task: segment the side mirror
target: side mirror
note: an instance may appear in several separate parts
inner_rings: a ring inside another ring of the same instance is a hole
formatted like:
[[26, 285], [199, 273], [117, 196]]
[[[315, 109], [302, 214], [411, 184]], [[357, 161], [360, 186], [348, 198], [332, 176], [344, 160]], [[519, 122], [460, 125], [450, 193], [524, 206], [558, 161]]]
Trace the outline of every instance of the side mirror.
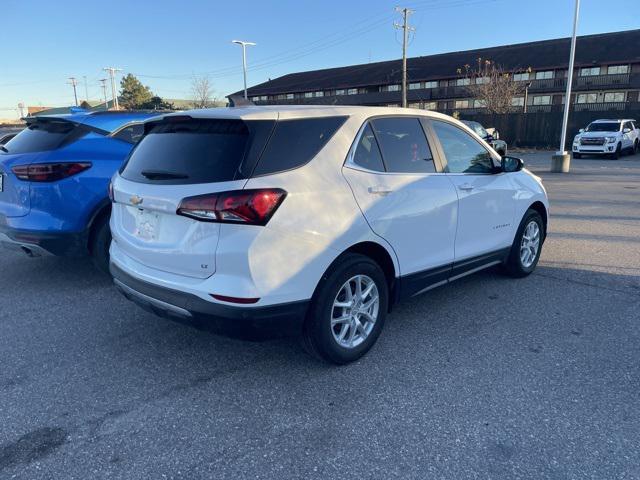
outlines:
[[584, 128], [580, 128], [582, 129], [579, 129], [579, 133], [584, 133], [585, 129]]
[[623, 133], [627, 133], [631, 132], [631, 129], [629, 128], [624, 128], [623, 131]]
[[500, 138], [499, 131], [495, 130], [494, 131], [493, 135], [494, 139], [499, 140]]
[[502, 171], [508, 173], [521, 171], [524, 167], [524, 161], [520, 158], [508, 156], [504, 156], [501, 160], [501, 167]]

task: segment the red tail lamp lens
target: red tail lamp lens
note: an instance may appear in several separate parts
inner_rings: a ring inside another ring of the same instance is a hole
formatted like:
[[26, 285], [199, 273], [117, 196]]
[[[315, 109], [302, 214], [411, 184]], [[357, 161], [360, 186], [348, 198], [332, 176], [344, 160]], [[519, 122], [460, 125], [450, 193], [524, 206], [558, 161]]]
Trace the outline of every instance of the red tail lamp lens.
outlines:
[[21, 166], [16, 166], [12, 168], [13, 173], [21, 180], [36, 182], [51, 182], [63, 179], [78, 174], [88, 169], [93, 165], [90, 163], [84, 163], [74, 162], [72, 163], [60, 163], [38, 164], [25, 165]]
[[253, 190], [241, 190], [202, 195], [183, 199], [177, 211], [178, 214], [200, 220], [230, 223], [239, 223], [255, 225], [266, 225], [269, 220], [287, 195], [283, 189], [255, 189]]

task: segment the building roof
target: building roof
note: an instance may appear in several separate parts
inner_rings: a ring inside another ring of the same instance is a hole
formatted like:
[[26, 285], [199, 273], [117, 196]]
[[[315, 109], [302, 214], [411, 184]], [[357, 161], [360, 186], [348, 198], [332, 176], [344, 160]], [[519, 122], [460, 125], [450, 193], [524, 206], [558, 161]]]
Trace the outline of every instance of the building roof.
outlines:
[[[511, 71], [530, 68], [536, 70], [558, 68], [566, 68], [570, 49], [570, 37], [540, 41], [409, 58], [407, 58], [408, 80], [433, 80], [458, 77], [457, 70], [467, 65], [475, 66], [478, 58], [491, 60], [504, 69]], [[401, 59], [388, 61], [288, 74], [249, 88], [247, 93], [251, 96], [320, 90], [401, 83]], [[610, 33], [581, 36], [577, 40], [575, 63], [576, 67], [640, 62], [640, 29]], [[228, 96], [241, 93], [237, 92]]]

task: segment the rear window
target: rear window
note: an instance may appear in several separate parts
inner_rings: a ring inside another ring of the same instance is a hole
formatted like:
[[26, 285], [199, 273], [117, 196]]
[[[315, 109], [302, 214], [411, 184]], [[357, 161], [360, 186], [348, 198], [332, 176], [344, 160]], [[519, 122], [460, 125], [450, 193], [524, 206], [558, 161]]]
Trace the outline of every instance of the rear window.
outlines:
[[293, 169], [302, 166], [310, 161], [324, 146], [345, 121], [347, 117], [326, 117], [286, 120], [279, 120], [254, 172], [254, 176], [266, 175]]
[[83, 129], [73, 123], [66, 121], [48, 121], [36, 121], [31, 123], [17, 135], [4, 145], [4, 151], [11, 153], [25, 153], [55, 150], [65, 144], [75, 140], [86, 134], [88, 130]]
[[184, 184], [222, 182], [270, 174], [300, 167], [310, 161], [322, 148], [344, 122], [347, 117], [329, 117], [275, 121], [252, 120], [246, 121], [230, 119], [198, 119], [169, 117], [157, 124], [147, 124], [145, 135], [132, 152], [129, 159], [121, 169], [121, 176], [128, 180], [145, 183]]
[[145, 136], [134, 149], [121, 174], [123, 178], [136, 182], [178, 184], [207, 183], [235, 180], [248, 146], [249, 132], [247, 126], [241, 120], [192, 120], [183, 120], [162, 122], [152, 126]]

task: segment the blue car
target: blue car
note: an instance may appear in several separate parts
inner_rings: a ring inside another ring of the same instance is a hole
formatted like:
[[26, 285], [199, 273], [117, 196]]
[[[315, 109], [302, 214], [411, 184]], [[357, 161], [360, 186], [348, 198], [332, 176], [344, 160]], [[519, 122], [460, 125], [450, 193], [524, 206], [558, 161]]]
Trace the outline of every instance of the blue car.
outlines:
[[27, 127], [5, 145], [0, 146], [0, 243], [19, 249], [31, 256], [50, 254], [62, 256], [91, 255], [97, 267], [108, 272], [108, 252], [110, 241], [109, 219], [111, 206], [107, 192], [110, 179], [123, 162], [142, 133], [142, 121], [158, 114], [145, 112], [76, 112], [66, 115], [27, 118]]

